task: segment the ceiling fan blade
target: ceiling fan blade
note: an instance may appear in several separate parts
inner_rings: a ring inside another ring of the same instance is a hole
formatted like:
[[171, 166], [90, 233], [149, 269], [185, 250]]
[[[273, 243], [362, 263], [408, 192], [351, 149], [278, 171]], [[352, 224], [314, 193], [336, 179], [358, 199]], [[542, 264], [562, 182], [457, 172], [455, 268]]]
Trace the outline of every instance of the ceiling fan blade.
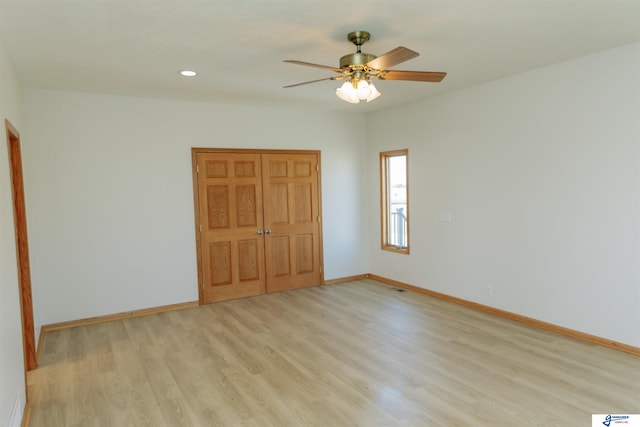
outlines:
[[384, 70], [411, 59], [419, 56], [419, 53], [409, 49], [405, 47], [400, 46], [368, 62], [366, 65], [374, 69], [380, 70]]
[[289, 88], [318, 82], [322, 81], [331, 80], [341, 80], [343, 76], [334, 76], [336, 77], [331, 77], [314, 80], [295, 84], [288, 85], [283, 87], [284, 88]]
[[294, 60], [283, 60], [283, 62], [295, 64], [300, 65], [308, 66], [325, 69], [330, 70], [337, 73], [347, 73], [351, 71], [339, 68], [328, 66], [317, 64], [302, 61]]
[[445, 72], [437, 72], [415, 71], [386, 70], [385, 70], [380, 75], [378, 78], [382, 80], [403, 80], [410, 81], [433, 82], [439, 82], [443, 80], [447, 73]]

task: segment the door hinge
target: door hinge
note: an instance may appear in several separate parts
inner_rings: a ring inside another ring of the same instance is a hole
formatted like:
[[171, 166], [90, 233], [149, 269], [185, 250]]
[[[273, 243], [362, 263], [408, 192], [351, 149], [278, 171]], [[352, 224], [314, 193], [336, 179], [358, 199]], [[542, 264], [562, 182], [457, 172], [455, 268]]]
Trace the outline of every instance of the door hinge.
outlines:
[[319, 172], [319, 165], [316, 165], [316, 172]]
[[199, 224], [199, 231], [202, 232], [202, 226], [203, 225]]
[[196, 165], [196, 172], [198, 175], [199, 171], [199, 165]]

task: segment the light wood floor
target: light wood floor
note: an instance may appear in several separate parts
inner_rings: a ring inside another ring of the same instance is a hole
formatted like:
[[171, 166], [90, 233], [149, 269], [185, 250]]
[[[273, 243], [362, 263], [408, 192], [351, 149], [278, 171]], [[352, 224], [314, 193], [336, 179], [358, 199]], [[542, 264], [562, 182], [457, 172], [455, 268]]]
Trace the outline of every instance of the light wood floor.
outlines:
[[159, 314], [46, 333], [39, 369], [30, 376], [31, 426], [190, 426], [332, 426], [590, 426], [592, 413], [640, 413], [640, 358], [537, 329], [412, 292], [398, 292], [389, 287], [367, 280], [225, 302]]

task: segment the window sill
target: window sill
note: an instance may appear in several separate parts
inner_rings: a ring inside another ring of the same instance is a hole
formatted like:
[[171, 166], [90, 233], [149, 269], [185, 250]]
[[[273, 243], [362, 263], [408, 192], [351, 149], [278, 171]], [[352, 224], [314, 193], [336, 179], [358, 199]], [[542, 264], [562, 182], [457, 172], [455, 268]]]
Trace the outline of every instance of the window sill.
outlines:
[[409, 248], [407, 247], [399, 247], [388, 245], [384, 245], [380, 248], [383, 250], [402, 254], [409, 255]]

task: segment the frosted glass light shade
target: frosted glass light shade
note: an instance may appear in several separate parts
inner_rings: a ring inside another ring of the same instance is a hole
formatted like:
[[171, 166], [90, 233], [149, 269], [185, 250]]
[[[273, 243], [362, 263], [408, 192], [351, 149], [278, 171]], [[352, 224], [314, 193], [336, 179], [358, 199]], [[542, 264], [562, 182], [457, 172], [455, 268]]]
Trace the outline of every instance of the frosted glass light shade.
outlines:
[[366, 99], [367, 102], [370, 102], [374, 100], [381, 95], [381, 94], [372, 83], [371, 85], [370, 83], [369, 88], [371, 92], [371, 93]]
[[366, 80], [363, 79], [358, 81], [356, 88], [354, 88], [353, 83], [349, 81], [344, 82], [340, 88], [336, 89], [336, 95], [343, 100], [350, 103], [358, 103], [362, 100], [366, 100], [368, 102], [372, 101], [381, 95], [374, 85]]
[[343, 83], [343, 84], [340, 88], [336, 89], [336, 95], [341, 99], [347, 102], [352, 103], [359, 103], [360, 101], [357, 95], [356, 91], [350, 81], [348, 81]]
[[357, 85], [357, 87], [356, 91], [357, 95], [360, 100], [364, 100], [368, 98], [371, 94], [372, 92], [367, 81], [365, 80], [360, 80]]

